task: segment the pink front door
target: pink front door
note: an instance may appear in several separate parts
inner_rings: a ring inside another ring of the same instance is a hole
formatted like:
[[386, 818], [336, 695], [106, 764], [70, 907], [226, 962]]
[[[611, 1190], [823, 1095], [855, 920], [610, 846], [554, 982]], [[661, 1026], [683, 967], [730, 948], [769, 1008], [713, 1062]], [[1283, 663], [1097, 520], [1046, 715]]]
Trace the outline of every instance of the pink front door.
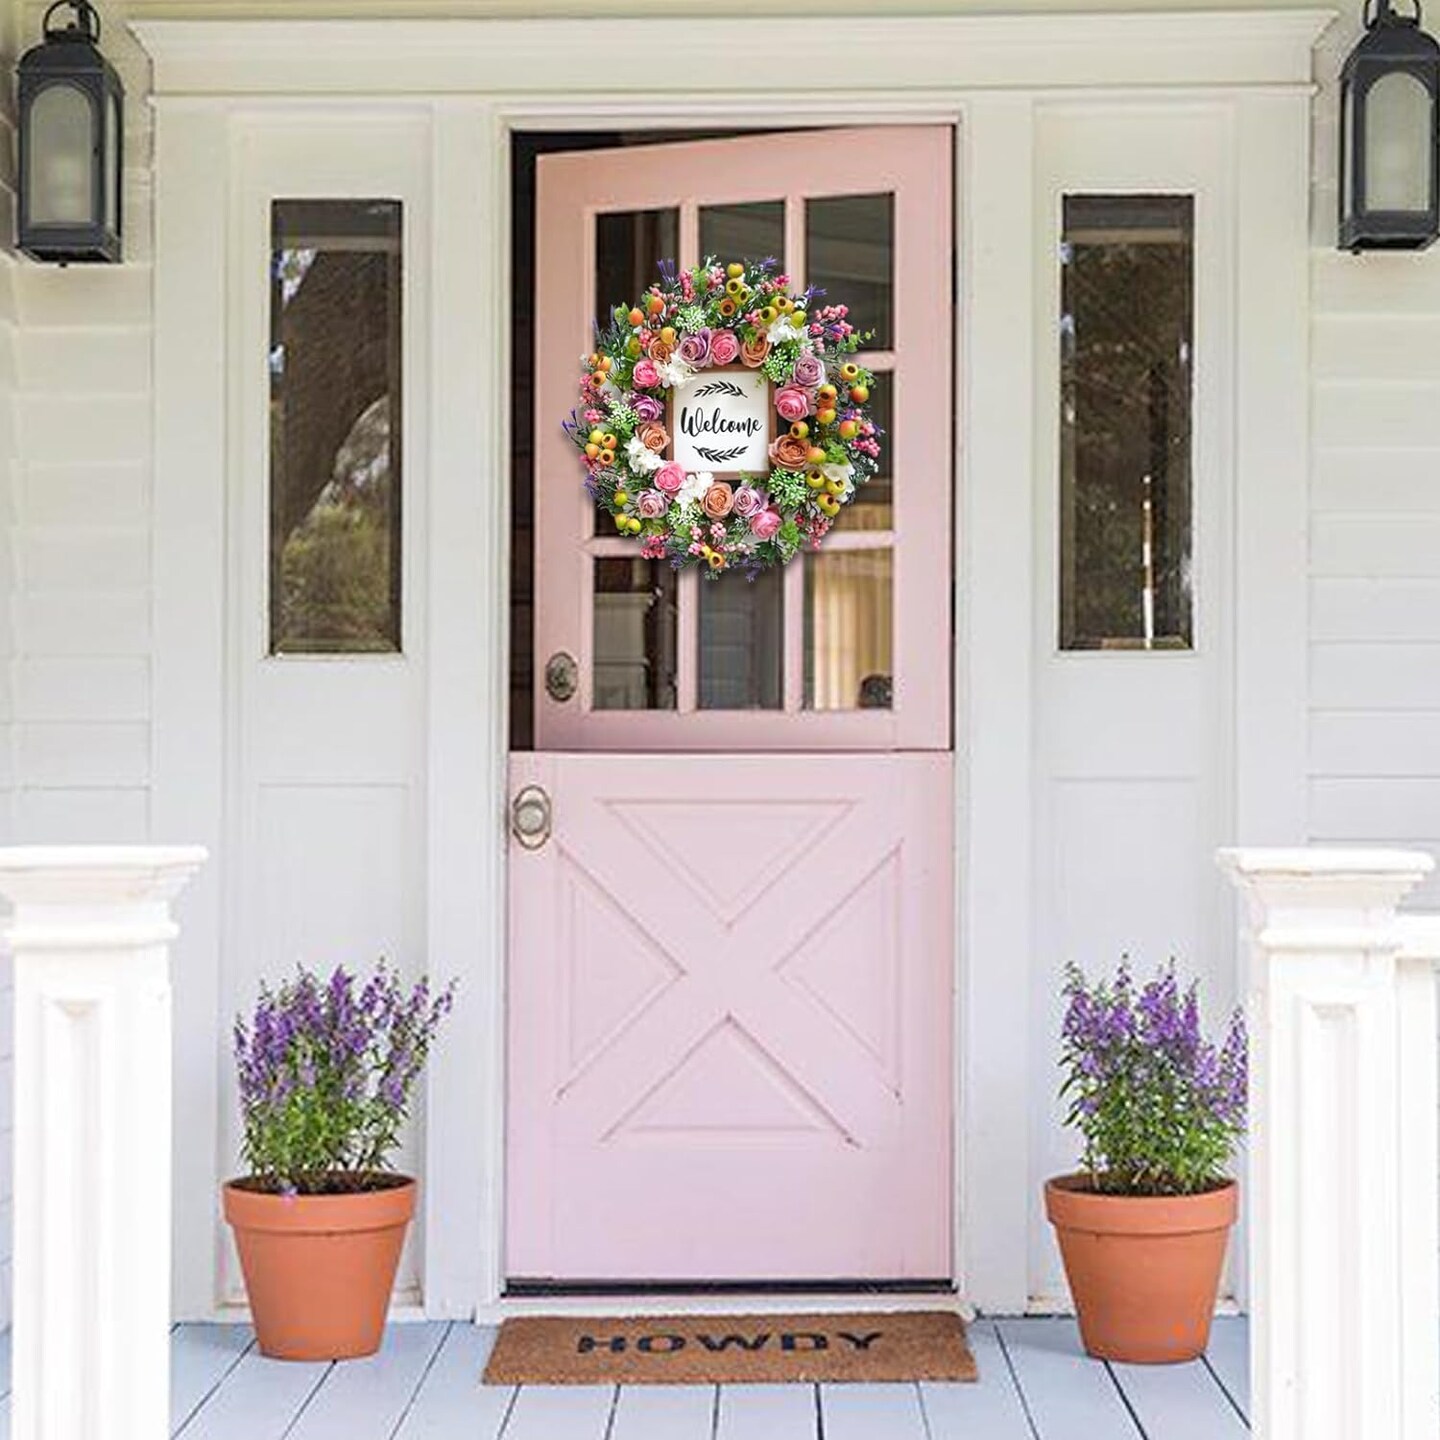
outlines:
[[[951, 132], [938, 126], [764, 135], [542, 157], [537, 186], [535, 674], [574, 662], [575, 688], [536, 686], [534, 751], [511, 754], [512, 793], [544, 794], [550, 828], [511, 847], [506, 1267], [512, 1282], [938, 1280], [951, 1277], [954, 832], [951, 738]], [[679, 577], [597, 526], [557, 420], [568, 413], [592, 317], [644, 289], [659, 258], [690, 266], [709, 253], [723, 260], [769, 255], [877, 334], [864, 362], [875, 371], [887, 462], [819, 551], [764, 579]]]

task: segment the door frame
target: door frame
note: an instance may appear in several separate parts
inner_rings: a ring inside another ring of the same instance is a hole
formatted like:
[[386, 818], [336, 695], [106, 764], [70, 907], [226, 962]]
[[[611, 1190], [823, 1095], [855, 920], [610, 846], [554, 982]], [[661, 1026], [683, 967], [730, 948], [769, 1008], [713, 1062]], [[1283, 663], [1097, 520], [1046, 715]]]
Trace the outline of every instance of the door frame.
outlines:
[[[956, 1277], [964, 1299], [994, 1312], [1027, 1305], [1026, 1210], [1036, 1202], [1026, 1133], [1049, 1096], [1032, 1094], [1024, 1035], [1031, 1011], [1029, 963], [1033, 818], [1031, 624], [1035, 499], [1034, 341], [1037, 117], [1056, 104], [1137, 115], [1146, 106], [1207, 104], [1231, 127], [1237, 183], [1236, 419], [1228, 470], [1236, 504], [1236, 841], [1298, 841], [1305, 833], [1305, 706], [1311, 53], [1331, 11], [856, 17], [825, 30], [793, 3], [766, 21], [770, 40], [825, 67], [838, 100], [787, 104], [743, 61], [743, 26], [690, 16], [587, 20], [243, 21], [149, 20], [131, 26], [153, 63], [155, 132], [152, 838], [206, 842], [219, 860], [187, 898], [175, 964], [177, 1033], [176, 1314], [185, 1319], [215, 1313], [220, 1112], [226, 1017], [216, 1012], [229, 935], [222, 878], [231, 868], [224, 778], [228, 681], [225, 604], [227, 458], [236, 321], [229, 265], [234, 176], [249, 124], [362, 115], [428, 129], [435, 203], [431, 265], [433, 366], [430, 494], [427, 946], [462, 982], [462, 1001], [428, 1074], [425, 1153], [424, 1310], [435, 1317], [503, 1314], [504, 1023], [509, 562], [509, 136], [512, 130], [916, 123], [956, 124], [955, 443], [957, 926], [955, 1037]], [[638, 103], [592, 65], [595, 53], [633, 53], [636, 46], [678, 55], [693, 88]]]

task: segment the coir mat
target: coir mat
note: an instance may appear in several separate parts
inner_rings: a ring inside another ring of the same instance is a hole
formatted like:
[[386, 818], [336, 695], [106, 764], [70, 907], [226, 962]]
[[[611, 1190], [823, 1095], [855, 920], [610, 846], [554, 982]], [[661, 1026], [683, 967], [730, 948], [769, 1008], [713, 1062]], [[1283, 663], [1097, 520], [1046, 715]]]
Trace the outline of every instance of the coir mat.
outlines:
[[973, 1381], [979, 1378], [961, 1318], [952, 1312], [851, 1313], [847, 1314], [771, 1314], [621, 1318], [528, 1317], [507, 1319], [502, 1325], [484, 1373], [485, 1384], [665, 1384], [929, 1381]]

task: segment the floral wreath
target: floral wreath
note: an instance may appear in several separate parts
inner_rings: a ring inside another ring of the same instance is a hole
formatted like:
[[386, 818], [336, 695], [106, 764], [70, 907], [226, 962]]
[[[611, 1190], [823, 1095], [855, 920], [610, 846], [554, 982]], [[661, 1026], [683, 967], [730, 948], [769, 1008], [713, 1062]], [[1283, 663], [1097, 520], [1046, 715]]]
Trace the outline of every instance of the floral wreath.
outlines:
[[680, 275], [669, 261], [637, 306], [617, 306], [585, 364], [579, 405], [563, 428], [583, 454], [586, 493], [614, 520], [618, 534], [639, 539], [643, 557], [702, 567], [710, 579], [734, 567], [750, 576], [789, 561], [801, 548], [818, 549], [837, 515], [879, 468], [879, 431], [866, 410], [874, 375], [852, 359], [864, 337], [849, 324], [844, 304], [811, 309], [815, 288], [796, 294], [773, 260], [722, 265], [712, 258]]

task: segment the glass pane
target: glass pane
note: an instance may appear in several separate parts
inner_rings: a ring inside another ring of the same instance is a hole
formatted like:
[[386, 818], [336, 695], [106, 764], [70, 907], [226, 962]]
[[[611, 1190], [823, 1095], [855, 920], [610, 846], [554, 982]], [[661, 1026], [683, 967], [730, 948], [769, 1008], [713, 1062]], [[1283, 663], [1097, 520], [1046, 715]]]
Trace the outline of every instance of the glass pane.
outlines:
[[[619, 304], [634, 304], [656, 278], [659, 262], [678, 257], [678, 209], [600, 214], [596, 221], [596, 289], [597, 323], [608, 326], [613, 308]], [[597, 505], [594, 509], [593, 534], [613, 538], [615, 531], [614, 519]]]
[[593, 710], [673, 710], [676, 705], [676, 574], [668, 563], [633, 558], [601, 558], [594, 561]]
[[784, 217], [784, 201], [701, 207], [699, 214], [699, 248], [702, 257], [713, 256], [727, 265], [730, 261], [755, 262], [768, 258], [783, 266], [785, 253]]
[[782, 706], [783, 620], [782, 571], [768, 569], [751, 582], [736, 574], [699, 585], [699, 707], [703, 709], [778, 709]]
[[843, 551], [823, 551], [805, 557], [804, 704], [810, 710], [849, 710], [863, 708], [892, 708], [893, 583], [892, 552], [887, 549]]
[[95, 126], [98, 118], [88, 94], [72, 85], [58, 82], [42, 89], [32, 102], [28, 131], [28, 163], [31, 187], [29, 218], [35, 224], [68, 225], [91, 223], [95, 201]]
[[660, 261], [678, 259], [678, 209], [603, 213], [596, 217], [596, 318], [601, 325], [608, 325], [615, 305], [635, 303], [646, 288], [657, 279], [657, 267]]
[[843, 508], [836, 522], [836, 528], [856, 530], [885, 530], [893, 526], [893, 375], [879, 372], [870, 388], [869, 411], [879, 431], [879, 472], [859, 488], [853, 501]]
[[825, 293], [822, 303], [848, 305], [850, 322], [861, 332], [874, 331], [874, 337], [864, 342], [868, 348], [889, 349], [893, 341], [893, 195], [882, 194], [811, 199], [806, 206], [806, 279]]
[[392, 200], [283, 200], [272, 204], [270, 375], [270, 646], [272, 653], [397, 652], [401, 641], [401, 387], [402, 204]]
[[1397, 71], [1384, 75], [1370, 87], [1365, 99], [1365, 148], [1364, 173], [1368, 210], [1422, 212], [1428, 210], [1432, 159], [1431, 99], [1424, 85], [1415, 75]]
[[105, 224], [112, 232], [119, 229], [120, 204], [120, 150], [123, 120], [122, 108], [118, 96], [111, 95], [109, 101], [109, 122], [106, 130], [105, 145], [105, 181], [106, 201]]
[[1061, 250], [1060, 641], [1062, 649], [1188, 647], [1192, 639], [1191, 552], [1191, 470], [1193, 283], [1193, 198], [1188, 196], [1067, 196], [1064, 203], [1064, 237]]

